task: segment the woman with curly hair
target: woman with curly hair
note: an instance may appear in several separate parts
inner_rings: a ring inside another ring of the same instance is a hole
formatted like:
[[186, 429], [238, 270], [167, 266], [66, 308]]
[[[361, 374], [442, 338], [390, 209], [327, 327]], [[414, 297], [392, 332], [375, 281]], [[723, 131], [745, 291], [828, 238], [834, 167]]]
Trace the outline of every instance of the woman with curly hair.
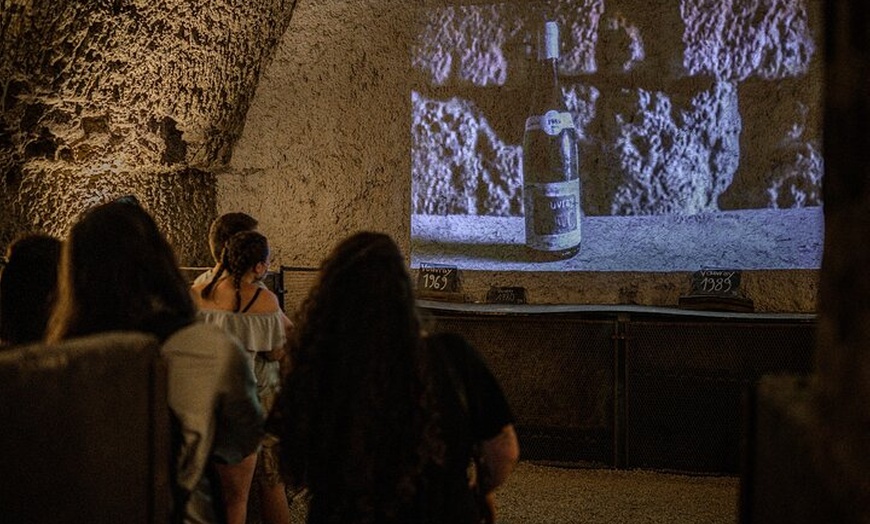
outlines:
[[[284, 358], [284, 345], [291, 323], [281, 309], [277, 296], [262, 284], [270, 265], [270, 250], [266, 237], [255, 231], [244, 231], [232, 235], [226, 243], [219, 262], [210, 281], [193, 285], [192, 292], [199, 308], [199, 315], [207, 323], [217, 325], [241, 341], [247, 352], [250, 368], [256, 378], [259, 401], [267, 413], [271, 410], [280, 387], [281, 378], [280, 363]], [[260, 520], [265, 524], [279, 523], [286, 524], [290, 517], [288, 499], [278, 466], [277, 440], [274, 435], [267, 435], [260, 451], [251, 489], [257, 490]], [[249, 491], [232, 493], [225, 496], [247, 504]]]
[[[308, 523], [480, 523], [481, 510], [475, 499], [474, 489], [487, 495], [507, 478], [519, 455], [511, 412], [500, 388], [478, 354], [458, 335], [424, 335], [416, 309], [414, 294], [403, 256], [389, 235], [361, 231], [340, 243], [323, 263], [318, 280], [301, 308], [290, 348], [291, 372], [285, 380], [275, 423], [281, 430], [283, 471], [293, 486], [307, 488], [310, 495]], [[480, 462], [477, 487], [472, 485], [468, 467], [478, 447]]]

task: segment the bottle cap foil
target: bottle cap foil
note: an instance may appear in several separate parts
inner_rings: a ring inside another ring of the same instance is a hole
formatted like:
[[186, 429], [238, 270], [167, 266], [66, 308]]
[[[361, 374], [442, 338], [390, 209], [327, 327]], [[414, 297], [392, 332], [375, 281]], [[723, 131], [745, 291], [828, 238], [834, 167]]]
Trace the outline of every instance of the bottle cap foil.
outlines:
[[544, 59], [557, 59], [559, 56], [559, 31], [558, 24], [554, 21], [547, 21], [544, 25], [544, 39], [543, 46], [545, 54]]

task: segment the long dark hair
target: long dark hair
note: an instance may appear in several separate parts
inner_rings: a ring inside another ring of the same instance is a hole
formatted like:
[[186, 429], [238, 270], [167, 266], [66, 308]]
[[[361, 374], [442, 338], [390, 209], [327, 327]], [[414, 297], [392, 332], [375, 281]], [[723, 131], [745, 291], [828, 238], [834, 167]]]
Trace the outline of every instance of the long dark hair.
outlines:
[[91, 209], [74, 225], [62, 252], [57, 302], [48, 329], [48, 341], [114, 330], [133, 330], [151, 333], [162, 339], [195, 320], [195, 308], [185, 280], [180, 271], [173, 251], [149, 214], [138, 205], [119, 201], [114, 201]]
[[10, 246], [8, 261], [0, 274], [0, 340], [14, 344], [36, 342], [43, 338], [56, 293], [58, 267], [62, 244], [57, 238], [41, 233], [29, 233], [16, 238]]
[[440, 461], [444, 451], [438, 433], [411, 282], [402, 255], [390, 236], [364, 231], [353, 235], [338, 245], [321, 267], [320, 276], [297, 316], [291, 351], [291, 372], [284, 384], [280, 412], [282, 431], [282, 468], [292, 485], [308, 487], [314, 497], [312, 511], [326, 511], [339, 522], [389, 522], [414, 495], [419, 474], [427, 463]]
[[222, 253], [220, 262], [211, 280], [201, 291], [201, 297], [206, 298], [212, 295], [215, 285], [225, 271], [231, 276], [236, 296], [234, 311], [238, 312], [241, 308], [241, 295], [240, 290], [242, 277], [259, 263], [267, 261], [269, 254], [268, 242], [265, 236], [257, 232], [251, 231], [243, 231], [233, 235], [227, 241]]

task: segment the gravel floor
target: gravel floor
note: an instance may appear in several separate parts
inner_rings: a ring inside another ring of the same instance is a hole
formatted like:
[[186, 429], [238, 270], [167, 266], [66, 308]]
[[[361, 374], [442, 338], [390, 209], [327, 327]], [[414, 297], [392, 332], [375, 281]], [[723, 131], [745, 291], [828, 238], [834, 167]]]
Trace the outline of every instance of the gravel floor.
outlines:
[[[661, 523], [734, 524], [738, 519], [739, 478], [732, 477], [695, 476], [636, 470], [619, 470], [551, 467], [521, 462], [506, 484], [497, 491], [497, 524]], [[303, 524], [305, 519], [305, 504], [303, 496], [291, 497], [291, 524]], [[249, 515], [249, 524], [258, 522], [255, 516]]]
[[736, 523], [738, 518], [739, 477], [692, 476], [636, 470], [580, 469], [555, 468], [521, 462], [506, 484], [497, 491], [498, 523], [503, 524], [649, 523], [701, 523], [705, 524]]

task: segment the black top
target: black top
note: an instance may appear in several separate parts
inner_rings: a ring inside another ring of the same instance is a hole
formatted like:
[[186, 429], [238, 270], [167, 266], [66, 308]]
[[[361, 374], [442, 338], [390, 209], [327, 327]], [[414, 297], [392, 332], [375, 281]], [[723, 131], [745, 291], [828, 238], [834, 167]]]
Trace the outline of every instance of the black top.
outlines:
[[324, 493], [311, 495], [308, 516], [308, 524], [356, 522], [371, 522], [379, 524], [476, 524], [480, 522], [477, 504], [468, 484], [468, 469], [475, 445], [498, 435], [504, 426], [513, 423], [514, 418], [500, 387], [480, 355], [461, 336], [454, 334], [438, 334], [426, 338], [429, 373], [431, 377], [437, 412], [436, 421], [445, 445], [445, 455], [443, 464], [428, 463], [416, 483], [416, 495], [394, 518], [386, 518], [375, 509], [373, 516], [336, 515]]
[[440, 418], [439, 423], [445, 443], [446, 454], [443, 466], [430, 464], [425, 471], [416, 500], [418, 516], [407, 521], [446, 524], [479, 523], [477, 506], [468, 485], [468, 468], [475, 445], [498, 435], [503, 427], [515, 421], [502, 390], [479, 353], [460, 336], [455, 334], [436, 334], [427, 339], [429, 361]]

